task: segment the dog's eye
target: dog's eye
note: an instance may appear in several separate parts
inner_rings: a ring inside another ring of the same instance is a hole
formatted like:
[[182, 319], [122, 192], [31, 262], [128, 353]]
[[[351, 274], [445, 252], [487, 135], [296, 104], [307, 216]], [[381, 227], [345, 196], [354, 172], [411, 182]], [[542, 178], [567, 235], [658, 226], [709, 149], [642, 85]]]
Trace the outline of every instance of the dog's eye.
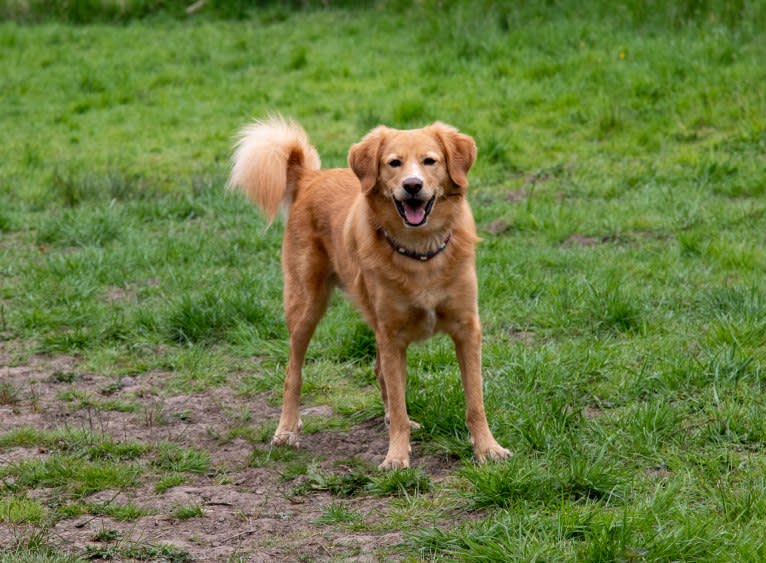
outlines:
[[389, 166], [393, 167], [394, 168], [400, 167], [402, 163], [401, 160], [397, 159], [393, 159], [388, 162]]
[[436, 161], [434, 158], [430, 157], [427, 157], [423, 160], [423, 164], [427, 166], [435, 165]]

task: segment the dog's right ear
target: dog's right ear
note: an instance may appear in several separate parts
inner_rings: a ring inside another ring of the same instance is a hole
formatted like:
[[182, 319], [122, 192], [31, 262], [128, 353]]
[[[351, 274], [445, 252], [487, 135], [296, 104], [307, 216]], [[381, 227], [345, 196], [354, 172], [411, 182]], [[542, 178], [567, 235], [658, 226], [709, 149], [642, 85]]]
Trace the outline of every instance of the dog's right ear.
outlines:
[[379, 126], [371, 131], [359, 142], [353, 145], [349, 150], [348, 159], [349, 166], [359, 179], [363, 192], [367, 193], [371, 191], [377, 183], [379, 169], [380, 155], [380, 151], [387, 127]]

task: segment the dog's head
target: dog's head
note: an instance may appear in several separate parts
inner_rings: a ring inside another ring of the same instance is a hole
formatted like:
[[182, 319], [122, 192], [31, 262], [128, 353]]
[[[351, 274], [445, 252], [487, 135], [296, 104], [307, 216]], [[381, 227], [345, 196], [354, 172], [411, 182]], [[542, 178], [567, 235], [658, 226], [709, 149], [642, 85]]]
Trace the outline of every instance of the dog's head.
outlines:
[[451, 196], [463, 195], [468, 185], [467, 174], [476, 157], [476, 145], [472, 138], [445, 124], [438, 122], [421, 129], [409, 130], [397, 130], [381, 126], [371, 131], [358, 143], [352, 146], [349, 153], [349, 165], [359, 179], [363, 190], [369, 197], [381, 197], [390, 201], [391, 209], [396, 211], [406, 226], [415, 228], [425, 226], [439, 201]]

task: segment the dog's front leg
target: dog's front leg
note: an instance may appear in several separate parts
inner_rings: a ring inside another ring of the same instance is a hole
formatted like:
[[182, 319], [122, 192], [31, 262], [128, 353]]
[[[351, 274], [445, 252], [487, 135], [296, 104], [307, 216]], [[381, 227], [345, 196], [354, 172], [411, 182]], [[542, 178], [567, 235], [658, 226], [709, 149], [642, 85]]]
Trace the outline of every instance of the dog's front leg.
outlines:
[[387, 415], [389, 419], [389, 449], [384, 461], [379, 465], [379, 469], [386, 470], [409, 467], [410, 437], [410, 423], [406, 409], [405, 384], [406, 354], [407, 344], [394, 336], [377, 334], [378, 354], [378, 366], [382, 381], [382, 392]]
[[497, 443], [489, 428], [484, 407], [481, 367], [481, 330], [478, 315], [471, 315], [453, 324], [450, 335], [455, 344], [460, 369], [466, 404], [466, 421], [471, 437], [476, 458], [482, 463], [487, 459], [502, 459], [512, 456], [511, 452]]

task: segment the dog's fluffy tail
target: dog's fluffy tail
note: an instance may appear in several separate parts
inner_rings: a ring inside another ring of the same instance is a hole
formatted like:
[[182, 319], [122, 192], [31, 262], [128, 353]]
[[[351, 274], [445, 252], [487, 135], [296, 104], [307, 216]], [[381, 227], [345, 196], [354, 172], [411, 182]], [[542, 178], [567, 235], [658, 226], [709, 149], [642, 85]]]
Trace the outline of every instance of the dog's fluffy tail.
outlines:
[[319, 170], [321, 163], [317, 151], [311, 144], [306, 133], [297, 123], [279, 116], [273, 116], [261, 121], [256, 121], [240, 131], [232, 159], [233, 168], [227, 186], [231, 189], [239, 189], [249, 197], [263, 212], [271, 224], [282, 205], [286, 212], [294, 198], [299, 179], [306, 170]]

